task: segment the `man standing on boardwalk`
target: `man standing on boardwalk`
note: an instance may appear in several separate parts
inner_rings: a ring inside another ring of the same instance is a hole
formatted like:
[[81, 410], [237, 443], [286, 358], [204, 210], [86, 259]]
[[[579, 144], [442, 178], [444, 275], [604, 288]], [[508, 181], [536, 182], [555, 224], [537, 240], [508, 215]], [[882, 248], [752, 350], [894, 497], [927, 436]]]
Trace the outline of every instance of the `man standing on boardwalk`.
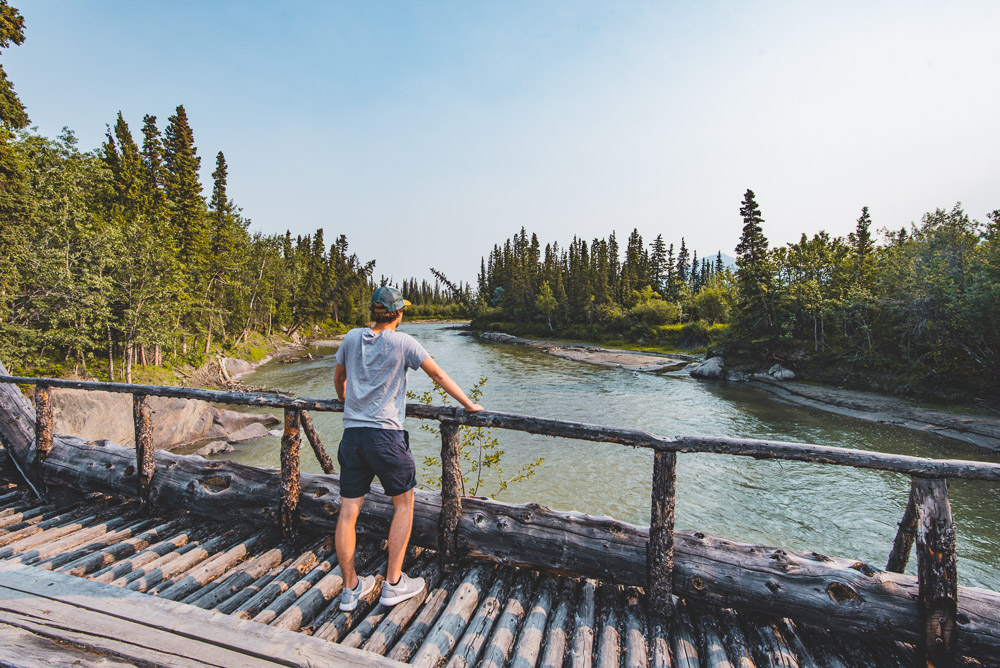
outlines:
[[411, 531], [414, 507], [415, 465], [409, 446], [408, 434], [401, 425], [405, 416], [406, 378], [409, 369], [420, 368], [468, 411], [482, 411], [410, 335], [396, 331], [402, 321], [404, 308], [410, 304], [396, 288], [385, 286], [374, 291], [371, 302], [372, 327], [354, 329], [346, 335], [336, 355], [335, 387], [339, 399], [344, 402], [344, 431], [338, 454], [342, 503], [335, 534], [337, 556], [344, 582], [344, 588], [339, 606], [342, 611], [354, 611], [360, 599], [372, 591], [375, 585], [375, 576], [357, 576], [355, 569], [356, 521], [374, 477], [378, 477], [386, 493], [393, 500], [394, 512], [388, 535], [388, 567], [380, 598], [380, 604], [391, 606], [418, 595], [425, 585], [422, 578], [409, 578], [401, 570]]

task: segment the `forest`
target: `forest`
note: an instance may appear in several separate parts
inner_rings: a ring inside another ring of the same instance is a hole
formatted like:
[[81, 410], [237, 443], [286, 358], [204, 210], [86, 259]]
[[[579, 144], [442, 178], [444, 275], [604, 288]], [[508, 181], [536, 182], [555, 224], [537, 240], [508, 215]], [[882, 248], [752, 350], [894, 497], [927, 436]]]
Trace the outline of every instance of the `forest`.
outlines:
[[[988, 212], [983, 222], [970, 217], [960, 205], [930, 212], [905, 228], [877, 229], [866, 206], [845, 238], [819, 232], [785, 245], [770, 246], [756, 195], [748, 189], [733, 214], [736, 263], [727, 265], [721, 252], [700, 258], [682, 238], [644, 240], [636, 229], [623, 241], [613, 232], [603, 239], [542, 242], [523, 228], [483, 257], [475, 288], [434, 271], [435, 283], [406, 279], [395, 283], [412, 303], [409, 317], [470, 318], [473, 329], [707, 352], [750, 367], [780, 360], [818, 380], [913, 395], [980, 397], [1000, 389], [1000, 210]], [[182, 104], [163, 122], [149, 113], [141, 119], [110, 118], [102, 146], [82, 151], [69, 128], [52, 140], [32, 131], [27, 111], [0, 66], [0, 359], [14, 372], [41, 375], [75, 374], [132, 383], [135, 371], [200, 365], [217, 352], [259, 359], [275, 337], [326, 335], [366, 322], [369, 291], [392, 278], [374, 279], [375, 262], [352, 254], [345, 234], [327, 239], [322, 228], [305, 235], [257, 233], [227, 191], [228, 165], [222, 151], [215, 156], [210, 188], [203, 186], [193, 129]], [[19, 11], [0, 0], [0, 51], [24, 42], [24, 23]]]
[[542, 242], [524, 229], [483, 258], [478, 279], [479, 301], [473, 306], [474, 328], [593, 341], [618, 341], [665, 348], [700, 347], [751, 369], [779, 361], [809, 372], [809, 378], [918, 396], [977, 398], [1000, 387], [1000, 210], [989, 212], [984, 223], [973, 219], [957, 204], [949, 210], [938, 209], [907, 227], [874, 231], [868, 207], [862, 207], [851, 234], [841, 238], [822, 231], [782, 246], [771, 247], [764, 232], [764, 218], [753, 191], [747, 190], [738, 210], [742, 226], [733, 269], [724, 264], [721, 257], [699, 259], [681, 238], [677, 251], [659, 235], [649, 244], [634, 230], [621, 253], [615, 234], [589, 242], [574, 238], [566, 248]]

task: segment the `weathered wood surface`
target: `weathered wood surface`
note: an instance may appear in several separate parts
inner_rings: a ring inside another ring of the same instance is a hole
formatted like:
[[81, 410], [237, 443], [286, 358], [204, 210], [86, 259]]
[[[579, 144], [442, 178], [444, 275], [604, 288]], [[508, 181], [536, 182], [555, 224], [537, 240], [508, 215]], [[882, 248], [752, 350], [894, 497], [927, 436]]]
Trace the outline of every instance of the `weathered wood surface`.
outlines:
[[0, 562], [0, 622], [44, 636], [147, 663], [168, 666], [238, 665], [243, 666], [291, 666], [324, 665], [399, 666], [396, 662], [371, 654], [195, 608], [56, 573]]
[[651, 500], [651, 519], [647, 552], [647, 578], [646, 589], [649, 595], [651, 613], [669, 616], [672, 612], [672, 582], [674, 562], [674, 518], [676, 483], [676, 454], [671, 452], [658, 452], [654, 453], [654, 461]]
[[440, 424], [442, 474], [441, 483], [441, 511], [439, 525], [439, 539], [437, 548], [446, 569], [452, 568], [458, 559], [457, 530], [462, 513], [462, 480], [459, 425], [453, 422], [445, 421]]
[[[688, 531], [676, 531], [673, 590], [678, 595], [722, 607], [741, 607], [861, 632], [873, 631], [913, 643], [923, 634], [916, 605], [917, 579], [847, 560], [765, 546], [741, 544]], [[465, 553], [506, 563], [580, 574], [638, 587], [645, 584], [648, 529], [605, 518], [555, 512], [537, 505], [516, 505], [466, 497], [458, 529], [459, 546]], [[150, 494], [158, 505], [184, 507], [208, 516], [242, 518], [275, 523], [279, 488], [278, 473], [226, 462], [212, 462], [156, 451], [157, 471]], [[90, 445], [82, 441], [57, 437], [55, 448], [43, 466], [46, 482], [114, 493], [128, 493], [132, 482], [126, 471], [131, 461], [131, 448]], [[959, 595], [959, 644], [964, 651], [1000, 651], [1000, 593], [962, 588]], [[335, 476], [302, 474], [299, 513], [303, 524], [327, 532], [335, 527], [340, 500]], [[440, 495], [417, 491], [412, 544], [433, 549], [437, 544]], [[373, 489], [359, 522], [360, 529], [385, 534], [393, 511], [391, 499]], [[78, 467], [78, 461], [93, 462], [86, 468]]]
[[[34, 435], [36, 424], [36, 417], [34, 409], [28, 400], [14, 384], [0, 382], [0, 441], [21, 478], [28, 484], [36, 495], [41, 498], [41, 481], [32, 465], [34, 458]], [[0, 376], [9, 377], [3, 363], [0, 361]]]
[[152, 428], [150, 406], [148, 396], [136, 393], [133, 397], [133, 409], [135, 432], [137, 479], [137, 490], [139, 499], [142, 506], [148, 512], [150, 508], [150, 485], [155, 469], [153, 453], [155, 448], [152, 439]]
[[300, 410], [300, 423], [303, 430], [324, 473], [331, 474], [336, 473], [336, 469], [321, 440], [319, 434], [315, 431], [312, 419], [307, 410]]
[[51, 451], [53, 444], [53, 409], [49, 386], [42, 384], [37, 384], [35, 388], [35, 401], [36, 423], [35, 427], [36, 445], [36, 460], [34, 464], [40, 473], [39, 467]]
[[[604, 442], [671, 452], [700, 452], [754, 457], [760, 459], [781, 459], [883, 470], [915, 475], [1000, 481], [1000, 464], [955, 460], [941, 460], [801, 443], [698, 436], [661, 437], [644, 430], [620, 428], [488, 411], [469, 413], [458, 407], [428, 406], [421, 404], [407, 404], [406, 416], [427, 419], [453, 421], [461, 425], [492, 427], [581, 440]], [[225, 392], [199, 389], [7, 376], [0, 375], [0, 383], [43, 383], [49, 386], [196, 399], [217, 403], [288, 408], [298, 410], [343, 411], [343, 403], [330, 399], [297, 398], [274, 394]]]
[[916, 506], [914, 485], [911, 480], [910, 491], [902, 519], [899, 523], [898, 528], [886, 567], [887, 571], [898, 573], [904, 572], [909, 559], [916, 533], [917, 510]]
[[298, 530], [299, 519], [297, 511], [299, 502], [300, 468], [300, 452], [301, 434], [299, 426], [300, 420], [300, 411], [292, 408], [284, 408], [284, 428], [281, 444], [280, 454], [281, 474], [281, 488], [279, 510], [279, 514], [282, 531], [286, 538], [295, 536]]
[[956, 657], [957, 640], [956, 625], [958, 587], [957, 582], [956, 543], [955, 526], [948, 498], [948, 484], [946, 479], [913, 477], [914, 502], [918, 512], [917, 531], [917, 564], [919, 576], [919, 611], [922, 630], [920, 646], [927, 665], [937, 667], [953, 665]]

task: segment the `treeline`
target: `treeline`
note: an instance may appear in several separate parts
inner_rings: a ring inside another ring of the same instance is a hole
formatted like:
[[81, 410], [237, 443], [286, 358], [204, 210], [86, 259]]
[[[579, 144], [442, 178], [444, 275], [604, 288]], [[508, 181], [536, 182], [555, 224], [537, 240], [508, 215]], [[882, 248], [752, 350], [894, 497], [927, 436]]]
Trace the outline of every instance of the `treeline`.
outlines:
[[818, 377], [917, 395], [931, 395], [956, 392], [978, 396], [1000, 388], [1000, 209], [989, 213], [985, 224], [970, 218], [960, 205], [926, 214], [919, 223], [896, 230], [883, 230], [880, 241], [872, 237], [870, 211], [864, 206], [853, 230], [845, 239], [821, 232], [782, 247], [770, 248], [763, 230], [763, 217], [752, 191], [746, 191], [740, 210], [744, 225], [737, 253], [736, 306], [731, 333], [722, 349], [736, 359], [798, 360]]
[[362, 323], [367, 315], [367, 296], [374, 261], [363, 263], [351, 252], [343, 234], [327, 246], [322, 229], [305, 236], [255, 234], [227, 192], [228, 165], [222, 152], [217, 153], [210, 192], [205, 193], [199, 179], [200, 159], [184, 107], [179, 105], [161, 133], [155, 116], [144, 116], [139, 144], [120, 113], [99, 151], [81, 152], [70, 130], [53, 140], [22, 130], [6, 143], [16, 167], [17, 188], [9, 220], [16, 222], [19, 235], [8, 241], [13, 261], [5, 276], [0, 303], [0, 358], [13, 368], [46, 367], [56, 362], [80, 371], [130, 382], [135, 364], [150, 366], [188, 362], [197, 366], [212, 352], [246, 346], [254, 335], [293, 334], [319, 324]]
[[647, 245], [637, 230], [632, 232], [622, 250], [615, 234], [589, 242], [575, 237], [566, 248], [547, 242], [543, 250], [536, 234], [521, 233], [494, 247], [488, 258], [483, 258], [478, 279], [479, 298], [474, 327], [496, 328], [536, 334], [551, 334], [596, 340], [623, 339], [647, 344], [704, 343], [712, 326], [728, 322], [735, 301], [734, 278], [719, 252], [713, 258], [700, 258], [688, 249], [683, 237], [678, 247], [666, 243], [661, 235]]
[[868, 207], [863, 208], [852, 233], [836, 238], [824, 231], [772, 249], [763, 231], [764, 220], [752, 190], [747, 191], [739, 210], [744, 225], [738, 246], [735, 273], [723, 263], [721, 253], [709, 260], [689, 253], [683, 238], [677, 253], [659, 237], [647, 245], [635, 230], [621, 250], [614, 234], [590, 243], [575, 238], [565, 250], [552, 242], [542, 249], [536, 235], [523, 230], [481, 260], [474, 326], [539, 335], [552, 334], [597, 341], [618, 339], [647, 344], [715, 347], [730, 363], [754, 368], [782, 361], [815, 377], [911, 394], [972, 393], [1000, 388], [1000, 210], [989, 213], [985, 224], [972, 219], [959, 206], [926, 214], [919, 223], [897, 230], [884, 230], [876, 240]]

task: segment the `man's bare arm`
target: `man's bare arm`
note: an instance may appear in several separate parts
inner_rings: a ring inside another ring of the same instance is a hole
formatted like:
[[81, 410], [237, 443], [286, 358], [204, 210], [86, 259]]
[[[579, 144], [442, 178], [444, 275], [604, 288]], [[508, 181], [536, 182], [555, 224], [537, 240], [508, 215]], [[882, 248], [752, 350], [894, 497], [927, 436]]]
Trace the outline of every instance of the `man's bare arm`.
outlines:
[[421, 369], [444, 390], [461, 404], [466, 411], [475, 412], [483, 410], [482, 406], [471, 401], [464, 392], [433, 359], [429, 355], [421, 365]]
[[341, 364], [337, 364], [335, 371], [334, 380], [335, 388], [338, 398], [341, 402], [345, 401], [346, 391], [346, 381], [347, 375], [345, 366]]

